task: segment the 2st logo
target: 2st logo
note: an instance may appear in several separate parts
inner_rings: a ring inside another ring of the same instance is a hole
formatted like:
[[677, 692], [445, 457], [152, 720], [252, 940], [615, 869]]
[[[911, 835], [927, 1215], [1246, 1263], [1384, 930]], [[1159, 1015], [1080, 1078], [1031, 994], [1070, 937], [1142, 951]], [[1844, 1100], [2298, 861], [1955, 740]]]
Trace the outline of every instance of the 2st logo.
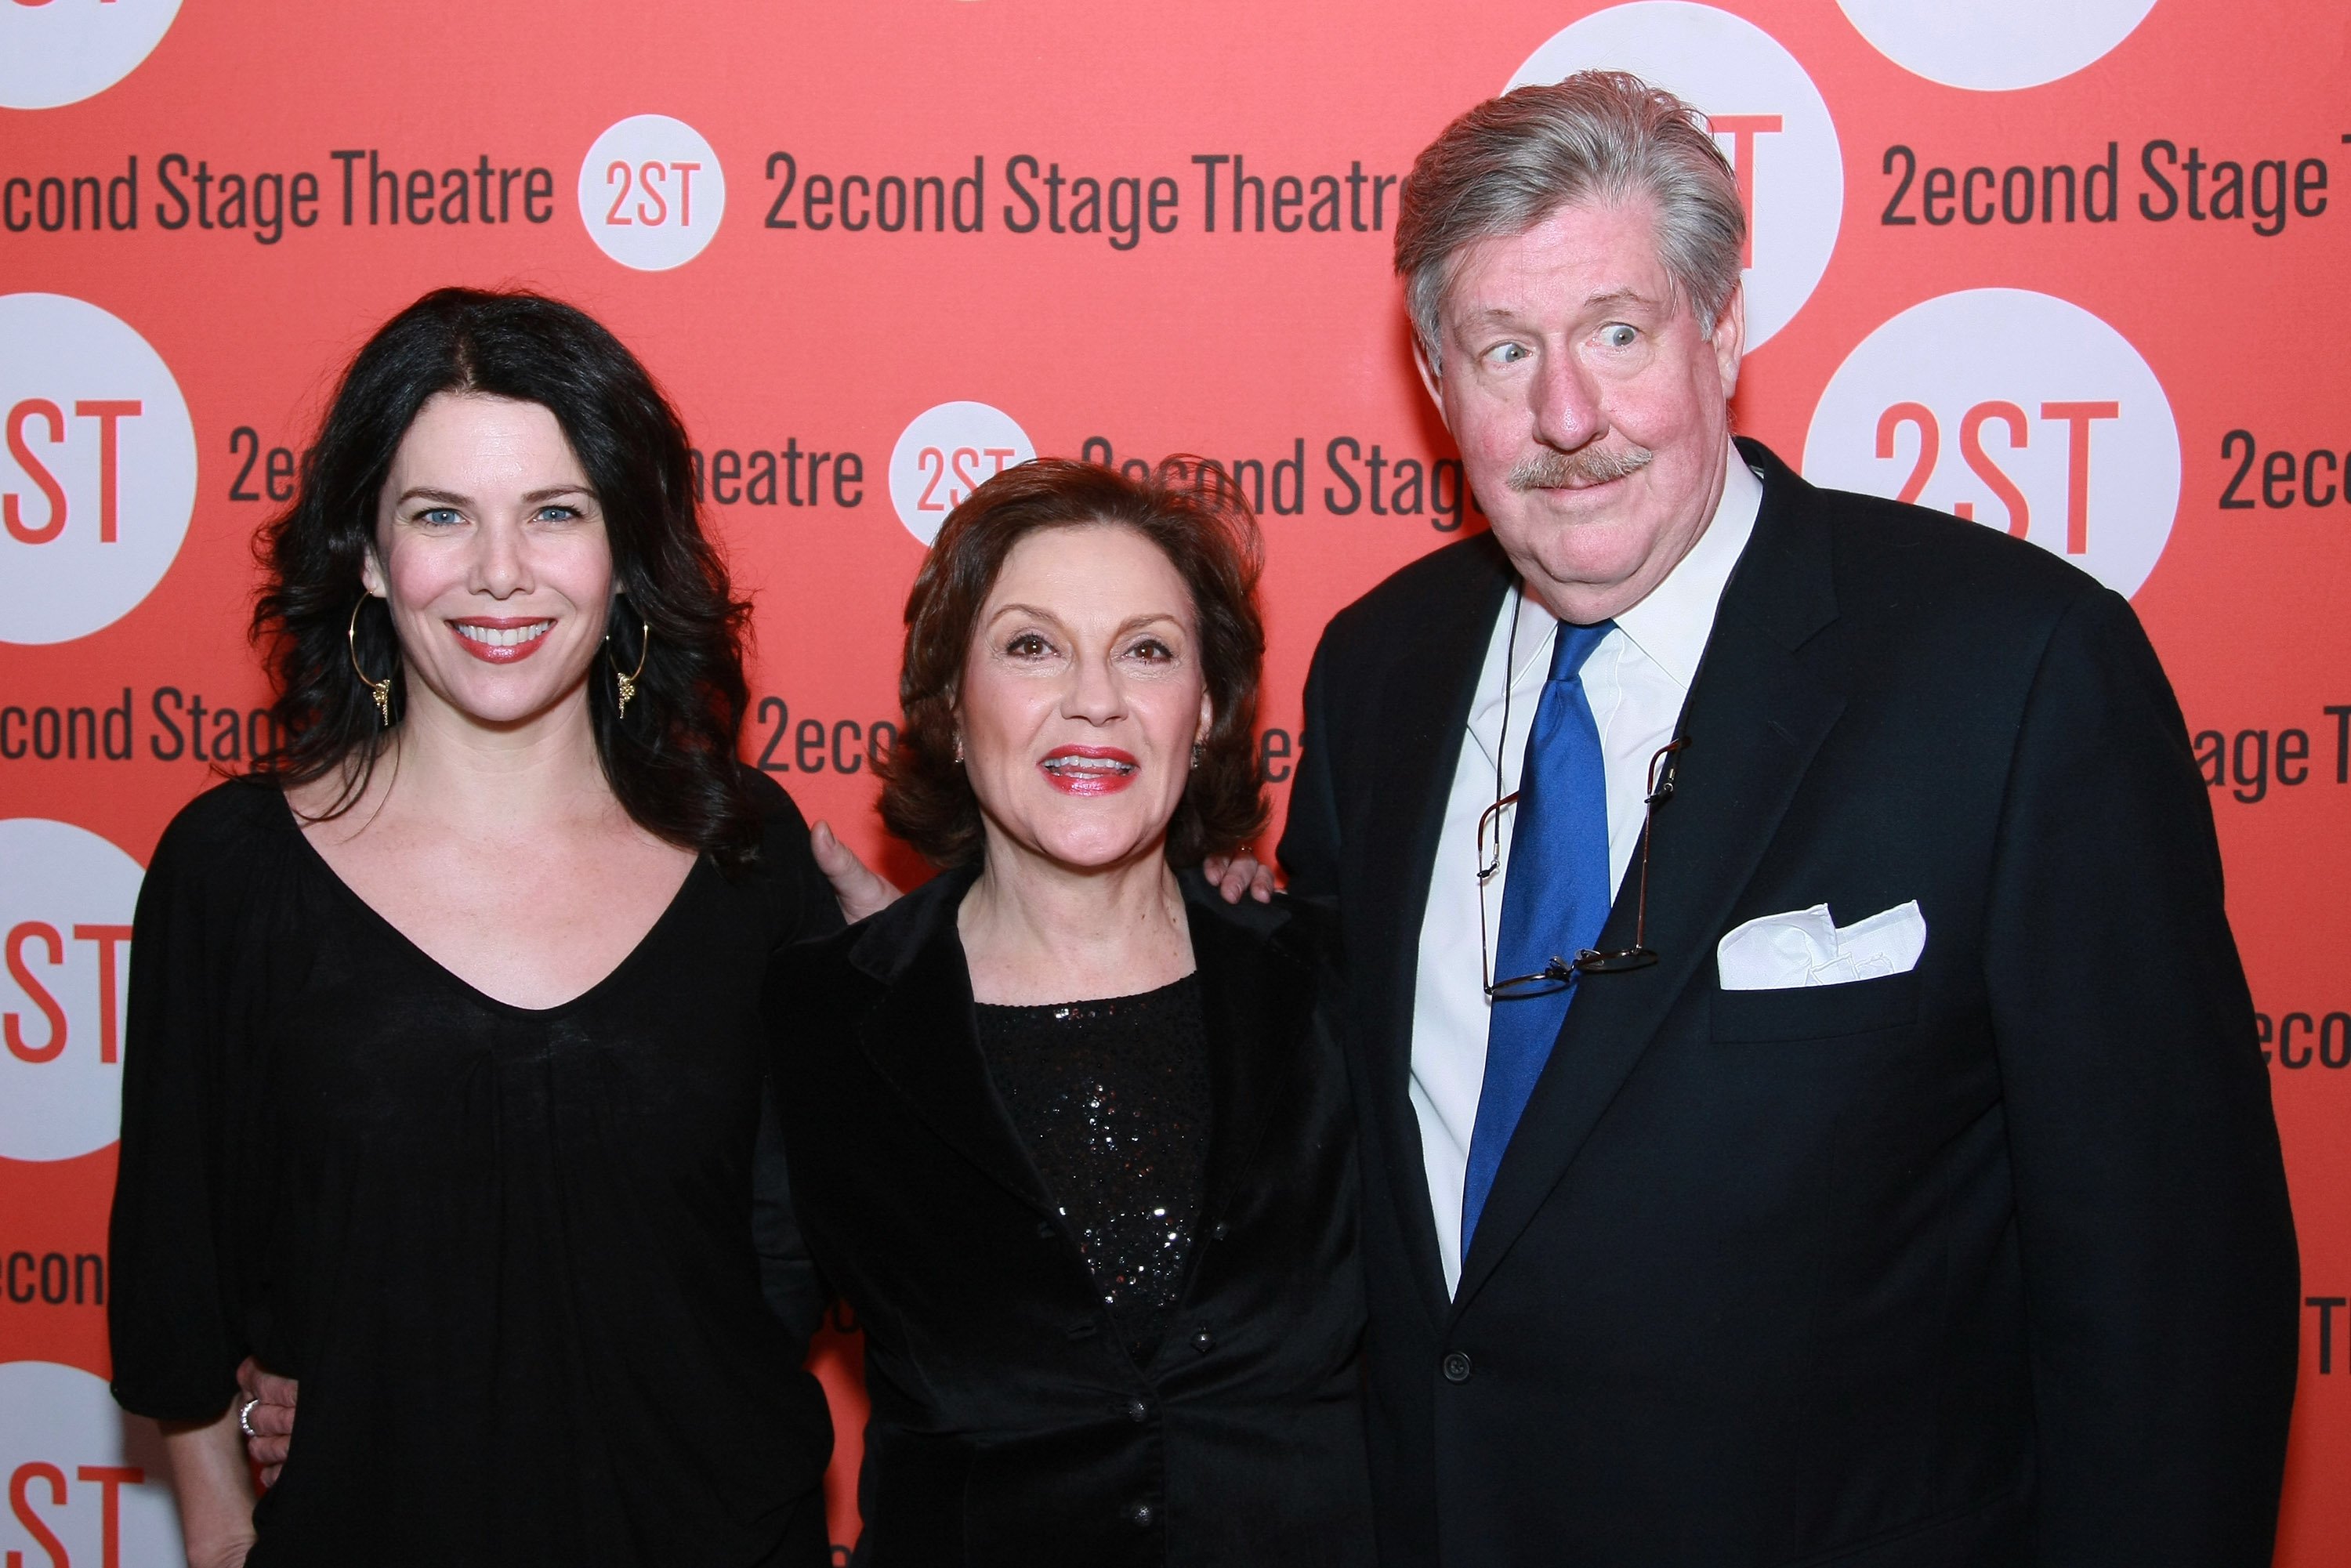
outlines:
[[[605, 219], [607, 225], [660, 227], [669, 221], [671, 183], [674, 180], [679, 227], [692, 228], [692, 177], [705, 167], [702, 162], [648, 160], [632, 167], [626, 160], [615, 159], [606, 168], [606, 184], [615, 192]], [[632, 190], [639, 199], [631, 204]]]
[[[2030, 538], [2031, 507], [2027, 498], [1982, 445], [1982, 430], [1995, 421], [2005, 428], [2010, 449], [2023, 449], [2032, 443], [2032, 428], [2024, 409], [2011, 401], [1993, 399], [1970, 405], [1959, 422], [1959, 448], [1964, 463], [1999, 499], [2006, 510], [2008, 533], [2019, 538]], [[2042, 402], [2040, 419], [2063, 424], [2066, 431], [2064, 555], [2081, 556], [2088, 554], [2088, 497], [2093, 423], [2120, 417], [2118, 401]], [[1876, 455], [1884, 460], [1895, 457], [1898, 434], [1906, 424], [1917, 432], [1915, 463], [1896, 498], [1905, 504], [1918, 502], [1938, 465], [1941, 432], [1933, 410], [1921, 403], [1907, 401], [1891, 404], [1878, 416]], [[1977, 507], [1972, 500], [1958, 500], [1949, 509], [1961, 519], [1975, 519]]]
[[2104, 320], [2068, 301], [2025, 290], [1977, 288], [1932, 298], [1891, 319], [1856, 346], [1829, 382], [1813, 417], [1803, 458], [1804, 475], [1815, 483], [1918, 503], [1992, 526], [2060, 554], [2126, 595], [2136, 591], [2159, 559], [2176, 517], [2181, 473], [2178, 430], [2161, 384], [2133, 346]]
[[6, 1568], [153, 1568], [185, 1561], [160, 1442], [152, 1423], [121, 1414], [100, 1379], [73, 1366], [24, 1360], [0, 1365], [0, 1474], [7, 1484], [6, 1512], [0, 1515], [0, 1547]]
[[0, 295], [0, 340], [10, 350], [0, 364], [0, 429], [6, 455], [0, 462], [0, 642], [46, 644], [84, 636], [109, 625], [140, 603], [172, 567], [192, 516], [196, 479], [194, 436], [184, 402], [166, 364], [133, 329], [103, 309], [78, 299], [50, 294]]
[[902, 523], [926, 548], [935, 538], [948, 513], [982, 482], [1036, 455], [1033, 444], [1017, 422], [998, 409], [981, 402], [957, 401], [933, 406], [910, 422], [893, 447], [889, 472], [892, 498]]
[[611, 126], [595, 140], [582, 163], [578, 183], [578, 199], [583, 225], [601, 249], [618, 263], [641, 270], [667, 270], [697, 256], [716, 235], [725, 212], [726, 186], [723, 168], [709, 143], [690, 125], [666, 115], [632, 115]]
[[113, 1143], [119, 1135], [122, 1016], [127, 989], [132, 914], [144, 873], [131, 857], [104, 839], [67, 823], [29, 818], [0, 821], [0, 1157], [39, 1162], [77, 1157]]

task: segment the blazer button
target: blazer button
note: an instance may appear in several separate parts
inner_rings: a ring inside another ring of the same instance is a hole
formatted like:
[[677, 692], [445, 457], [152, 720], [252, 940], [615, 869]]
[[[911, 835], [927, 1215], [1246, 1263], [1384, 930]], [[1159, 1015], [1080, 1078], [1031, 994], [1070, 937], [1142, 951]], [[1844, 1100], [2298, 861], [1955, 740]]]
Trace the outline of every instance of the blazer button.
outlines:
[[1192, 1338], [1192, 1343], [1196, 1352], [1205, 1354], [1214, 1346], [1214, 1336], [1209, 1329], [1204, 1326], [1197, 1330]]
[[1463, 1384], [1469, 1380], [1472, 1369], [1470, 1359], [1466, 1354], [1458, 1351], [1447, 1354], [1441, 1363], [1442, 1374], [1447, 1381], [1457, 1385]]
[[1214, 1225], [1211, 1230], [1211, 1239], [1217, 1241], [1224, 1241], [1230, 1234], [1229, 1223], [1220, 1220]]
[[1155, 1509], [1148, 1501], [1137, 1501], [1127, 1510], [1127, 1517], [1131, 1522], [1139, 1527], [1147, 1528], [1153, 1524], [1156, 1517]]
[[1149, 1414], [1147, 1405], [1139, 1397], [1130, 1399], [1125, 1406], [1125, 1413], [1132, 1421], [1139, 1424], [1147, 1421]]

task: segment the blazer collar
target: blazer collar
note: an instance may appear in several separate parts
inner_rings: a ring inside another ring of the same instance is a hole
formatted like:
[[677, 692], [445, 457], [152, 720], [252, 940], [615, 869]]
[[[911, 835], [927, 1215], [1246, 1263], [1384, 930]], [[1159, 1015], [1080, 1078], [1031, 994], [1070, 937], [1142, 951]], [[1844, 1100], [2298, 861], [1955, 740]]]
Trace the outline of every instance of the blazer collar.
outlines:
[[1312, 1054], [1302, 1040], [1311, 1029], [1319, 973], [1311, 944], [1292, 928], [1298, 914], [1283, 899], [1271, 905], [1228, 904], [1197, 873], [1180, 873], [1193, 943], [1206, 1030], [1211, 1096], [1211, 1121], [1200, 1224], [1211, 1227], [1241, 1189], [1276, 1112], [1307, 1103]]
[[979, 1048], [968, 970], [956, 925], [956, 911], [977, 873], [975, 867], [946, 871], [871, 918], [849, 949], [849, 963], [882, 987], [882, 998], [859, 1023], [859, 1044], [870, 1061], [933, 1132], [998, 1185], [1041, 1213], [1053, 1214], [1056, 1208], [1008, 1119]]
[[[883, 988], [883, 997], [860, 1023], [860, 1046], [876, 1069], [935, 1132], [997, 1184], [1048, 1217], [1059, 1213], [1000, 1099], [980, 1048], [968, 969], [956, 928], [956, 911], [978, 873], [975, 867], [944, 872], [871, 919], [848, 952], [851, 964]], [[1299, 1102], [1308, 1053], [1297, 1041], [1311, 1027], [1317, 977], [1310, 953], [1290, 932], [1294, 915], [1286, 904], [1228, 905], [1196, 872], [1180, 873], [1203, 1009], [1211, 1103], [1201, 1222], [1211, 1225], [1245, 1179], [1273, 1113]]]
[[[1727, 586], [1678, 731], [1689, 743], [1677, 760], [1675, 794], [1656, 809], [1650, 854], [1647, 940], [1660, 962], [1645, 969], [1586, 977], [1509, 1146], [1477, 1229], [1452, 1308], [1457, 1315], [1475, 1295], [1567, 1169], [1675, 1003], [1703, 973], [1733, 903], [1761, 861], [1800, 781], [1844, 705], [1840, 673], [1802, 654], [1818, 633], [1836, 620], [1830, 539], [1810, 487], [1761, 444], [1741, 440], [1740, 451], [1764, 476], [1764, 496], [1752, 537]], [[1629, 876], [1598, 944], [1604, 948], [1631, 946], [1638, 875]]]

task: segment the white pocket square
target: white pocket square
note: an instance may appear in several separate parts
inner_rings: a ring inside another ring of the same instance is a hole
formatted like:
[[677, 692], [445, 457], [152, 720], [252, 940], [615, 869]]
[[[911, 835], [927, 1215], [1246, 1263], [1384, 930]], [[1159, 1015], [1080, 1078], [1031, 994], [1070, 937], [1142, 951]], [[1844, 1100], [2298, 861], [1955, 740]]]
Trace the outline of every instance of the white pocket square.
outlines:
[[1825, 902], [1802, 911], [1758, 917], [1729, 931], [1717, 946], [1719, 985], [1724, 990], [1755, 990], [1841, 984], [1909, 971], [1915, 967], [1924, 947], [1928, 926], [1915, 899], [1844, 927], [1836, 926]]

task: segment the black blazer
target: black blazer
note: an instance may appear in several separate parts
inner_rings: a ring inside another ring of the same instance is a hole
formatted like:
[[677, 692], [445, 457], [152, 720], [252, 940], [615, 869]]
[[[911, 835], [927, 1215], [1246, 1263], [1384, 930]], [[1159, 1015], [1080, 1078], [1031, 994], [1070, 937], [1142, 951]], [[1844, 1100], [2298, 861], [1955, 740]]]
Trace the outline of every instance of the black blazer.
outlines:
[[862, 1323], [871, 1408], [860, 1494], [865, 1526], [857, 1561], [889, 1568], [901, 1564], [1362, 1564], [1372, 1555], [1358, 1359], [1364, 1310], [1356, 1251], [1359, 1181], [1344, 1068], [1314, 1011], [1324, 947], [1307, 908], [1223, 904], [1193, 874], [1184, 879], [1210, 1054], [1211, 1127], [1199, 1230], [1186, 1287], [1154, 1359], [1138, 1367], [1114, 1331], [1072, 1236], [1030, 1162], [985, 1067], [955, 915], [973, 874], [946, 873], [846, 934], [778, 956], [765, 991], [794, 1205], [816, 1263]]
[[[1740, 444], [1765, 478], [1761, 517], [1727, 590], [1685, 713], [1677, 792], [1656, 810], [1646, 930], [1657, 966], [1587, 978], [1500, 1167], [1455, 1299], [1446, 1299], [1408, 1083], [1416, 956], [1440, 814], [1510, 567], [1490, 537], [1463, 541], [1406, 568], [1334, 619], [1315, 656], [1283, 860], [1297, 892], [1337, 896], [1354, 984], [1343, 1034], [1364, 1114], [1374, 1466], [1384, 1563], [1640, 1565], [2266, 1564], [2296, 1366], [2296, 1248], [2252, 1009], [2227, 920], [2210, 811], [2172, 693], [2126, 602], [2051, 555], [1971, 523], [1807, 485], [1757, 444]], [[1826, 988], [1722, 992], [1715, 945], [1740, 922], [1825, 901], [1844, 924], [1917, 898], [1929, 932], [1916, 971]], [[1629, 892], [1597, 945], [1630, 946]]]

